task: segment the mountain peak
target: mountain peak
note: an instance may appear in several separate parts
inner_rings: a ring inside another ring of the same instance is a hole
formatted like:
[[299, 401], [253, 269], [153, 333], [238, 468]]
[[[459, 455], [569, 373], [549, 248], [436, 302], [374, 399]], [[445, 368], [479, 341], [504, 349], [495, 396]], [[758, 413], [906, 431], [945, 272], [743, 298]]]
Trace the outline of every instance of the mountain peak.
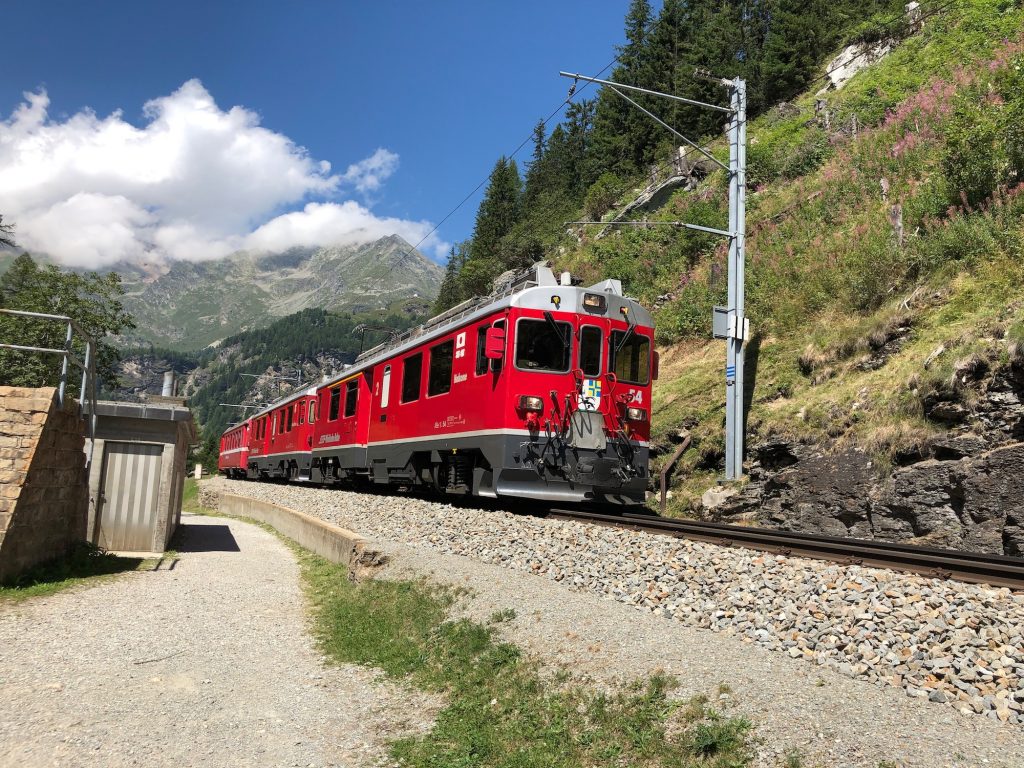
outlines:
[[368, 243], [338, 246], [292, 248], [285, 251], [256, 254], [239, 252], [219, 260], [200, 262], [175, 262], [165, 274], [145, 277], [130, 266], [121, 271], [127, 291], [125, 306], [137, 318], [137, 335], [155, 344], [181, 350], [198, 349], [243, 330], [265, 326], [277, 318], [314, 306], [333, 311], [363, 312], [384, 310], [412, 299], [427, 302], [436, 296], [444, 271], [396, 233]]

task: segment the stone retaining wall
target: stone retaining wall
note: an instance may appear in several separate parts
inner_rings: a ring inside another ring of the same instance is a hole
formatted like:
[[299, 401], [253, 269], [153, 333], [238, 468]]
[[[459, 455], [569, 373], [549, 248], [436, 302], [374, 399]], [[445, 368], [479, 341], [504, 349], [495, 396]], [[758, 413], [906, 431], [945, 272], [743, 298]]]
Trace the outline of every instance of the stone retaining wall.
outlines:
[[57, 407], [55, 388], [30, 388], [0, 387], [0, 582], [10, 580], [34, 565], [62, 556], [76, 543], [85, 539], [88, 493], [84, 448], [83, 423], [77, 413], [77, 406], [70, 399], [63, 410]]

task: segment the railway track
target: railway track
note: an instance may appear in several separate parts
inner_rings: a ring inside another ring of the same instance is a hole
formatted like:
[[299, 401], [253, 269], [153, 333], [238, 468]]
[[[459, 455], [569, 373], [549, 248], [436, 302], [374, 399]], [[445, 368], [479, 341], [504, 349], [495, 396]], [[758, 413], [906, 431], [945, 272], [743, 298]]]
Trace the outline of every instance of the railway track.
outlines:
[[627, 511], [615, 513], [553, 508], [544, 515], [550, 518], [582, 521], [706, 542], [728, 547], [738, 546], [772, 553], [833, 561], [841, 564], [870, 566], [915, 573], [931, 577], [1020, 589], [1024, 589], [1024, 559], [861, 539], [825, 536], [762, 528], [668, 518], [652, 513]]

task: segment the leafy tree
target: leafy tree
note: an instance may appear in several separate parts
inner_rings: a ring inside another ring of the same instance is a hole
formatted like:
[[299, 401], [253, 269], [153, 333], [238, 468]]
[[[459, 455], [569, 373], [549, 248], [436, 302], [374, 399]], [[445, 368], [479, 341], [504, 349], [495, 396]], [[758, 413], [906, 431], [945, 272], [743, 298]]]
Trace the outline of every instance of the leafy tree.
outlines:
[[0, 214], [0, 248], [13, 248], [17, 246], [13, 238], [14, 228], [12, 224], [3, 224], [3, 216]]
[[[136, 327], [120, 301], [124, 293], [119, 276], [113, 272], [103, 275], [96, 273], [81, 274], [63, 271], [51, 264], [40, 268], [28, 254], [21, 254], [0, 278], [0, 307], [68, 316], [97, 342], [96, 360], [98, 377], [107, 385], [116, 386], [116, 366], [119, 356], [117, 351], [106, 338]], [[0, 349], [0, 384], [36, 387], [56, 385], [61, 361], [57, 356]], [[0, 337], [10, 343], [56, 349], [64, 348], [66, 328], [61, 323], [0, 315]], [[84, 340], [77, 337], [73, 341], [73, 351], [80, 360], [84, 357]], [[69, 392], [77, 392], [78, 375], [69, 377]]]

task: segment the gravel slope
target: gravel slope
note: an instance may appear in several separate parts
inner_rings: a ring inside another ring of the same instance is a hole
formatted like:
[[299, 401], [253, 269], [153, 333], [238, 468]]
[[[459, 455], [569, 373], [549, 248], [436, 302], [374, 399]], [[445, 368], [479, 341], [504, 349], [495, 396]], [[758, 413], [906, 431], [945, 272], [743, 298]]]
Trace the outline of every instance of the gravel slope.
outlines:
[[15, 605], [0, 603], [0, 767], [25, 768], [40, 766], [309, 766], [385, 764], [386, 740], [407, 731], [428, 728], [436, 703], [376, 679], [375, 671], [355, 666], [325, 668], [308, 635], [296, 561], [284, 545], [268, 532], [242, 522], [187, 516], [181, 556], [173, 569], [127, 574], [109, 582]]
[[547, 659], [600, 677], [645, 674], [663, 665], [682, 677], [684, 692], [707, 692], [709, 684], [723, 682], [733, 687], [740, 707], [760, 722], [766, 760], [800, 744], [834, 765], [876, 766], [879, 760], [899, 758], [905, 765], [1024, 766], [1024, 729], [1017, 725], [1022, 706], [1024, 594], [865, 568], [778, 557], [614, 529], [476, 510], [401, 496], [379, 496], [307, 487], [268, 485], [215, 479], [202, 484], [207, 499], [218, 490], [250, 495], [316, 515], [390, 545], [401, 560], [492, 596], [489, 606], [521, 608], [512, 639], [546, 655]]

